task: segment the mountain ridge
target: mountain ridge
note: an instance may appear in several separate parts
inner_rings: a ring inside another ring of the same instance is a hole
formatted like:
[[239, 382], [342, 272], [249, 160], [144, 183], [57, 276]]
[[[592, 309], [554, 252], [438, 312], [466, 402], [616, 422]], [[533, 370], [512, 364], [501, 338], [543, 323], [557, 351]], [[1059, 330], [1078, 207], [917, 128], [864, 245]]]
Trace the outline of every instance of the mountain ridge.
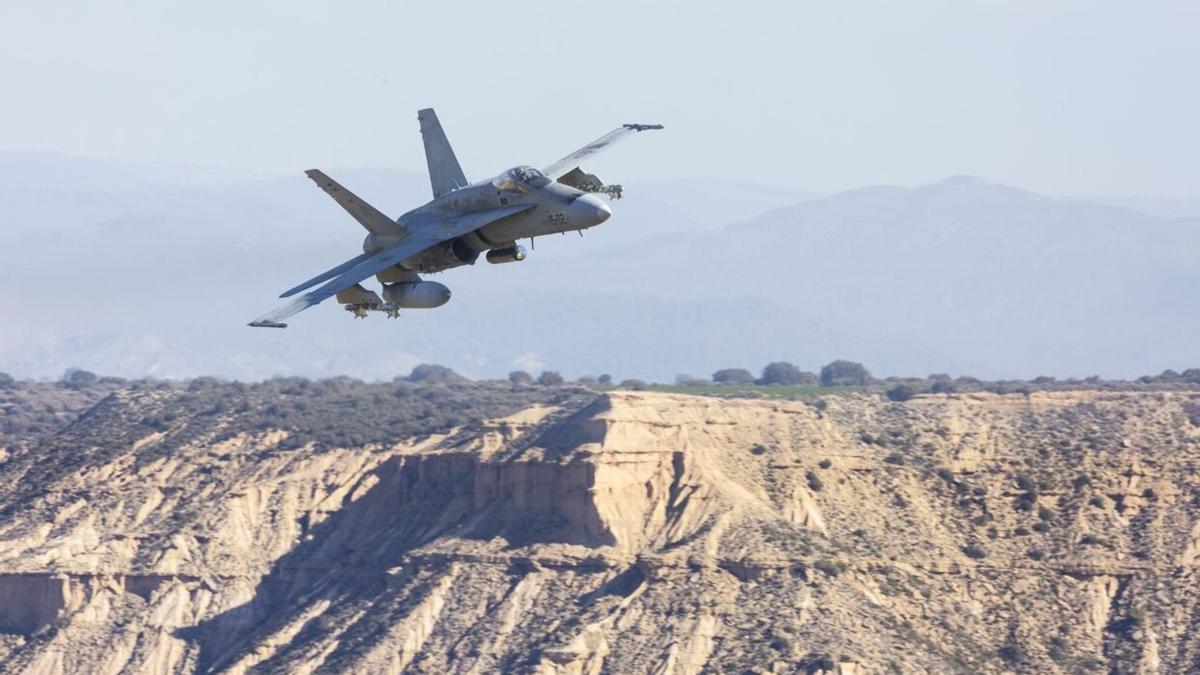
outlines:
[[[887, 374], [958, 373], [988, 378], [1102, 375], [1124, 377], [1195, 365], [1196, 270], [1200, 265], [1200, 229], [1193, 220], [1165, 220], [1125, 210], [1045, 196], [964, 176], [914, 188], [875, 186], [809, 199], [764, 212], [762, 199], [791, 199], [789, 189], [724, 182], [721, 191], [677, 183], [656, 195], [653, 182], [629, 188], [612, 221], [579, 237], [540, 237], [520, 266], [459, 268], [439, 278], [456, 292], [452, 303], [434, 312], [407, 312], [399, 322], [351, 322], [332, 304], [309, 311], [284, 335], [245, 335], [243, 325], [286, 287], [357, 252], [363, 232], [300, 176], [228, 188], [135, 195], [55, 195], [0, 187], [0, 209], [11, 222], [0, 233], [0, 264], [14, 273], [0, 280], [0, 309], [22, 321], [25, 329], [0, 336], [3, 367], [22, 376], [56, 377], [71, 366], [123, 375], [192, 376], [211, 372], [250, 380], [285, 373], [389, 378], [421, 362], [441, 362], [475, 377], [497, 377], [531, 360], [570, 374], [606, 373], [653, 380], [781, 359], [813, 366], [846, 356]], [[420, 175], [368, 170], [347, 174], [347, 186], [396, 214], [428, 194]], [[741, 207], [745, 214], [719, 226], [694, 216], [715, 204], [722, 217]], [[641, 331], [638, 342], [627, 340], [627, 326]]]

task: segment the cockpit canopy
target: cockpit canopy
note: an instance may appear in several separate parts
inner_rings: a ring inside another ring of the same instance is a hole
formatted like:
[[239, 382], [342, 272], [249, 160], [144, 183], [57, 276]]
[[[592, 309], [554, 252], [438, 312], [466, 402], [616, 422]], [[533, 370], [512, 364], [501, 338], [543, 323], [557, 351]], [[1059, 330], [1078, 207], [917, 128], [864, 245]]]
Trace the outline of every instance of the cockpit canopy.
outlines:
[[491, 181], [498, 190], [527, 192], [547, 185], [552, 181], [539, 170], [530, 166], [518, 166], [502, 173]]

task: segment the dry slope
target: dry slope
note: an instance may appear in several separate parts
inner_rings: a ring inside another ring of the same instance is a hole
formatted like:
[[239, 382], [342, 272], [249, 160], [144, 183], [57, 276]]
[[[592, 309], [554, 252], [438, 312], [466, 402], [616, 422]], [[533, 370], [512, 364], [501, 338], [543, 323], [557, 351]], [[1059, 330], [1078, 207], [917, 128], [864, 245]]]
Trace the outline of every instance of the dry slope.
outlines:
[[[816, 672], [1185, 672], [1200, 664], [1200, 587], [1195, 574], [1200, 548], [1200, 396], [1182, 392], [924, 396], [899, 404], [864, 395], [802, 403], [611, 392], [584, 406], [533, 405], [511, 416], [433, 436], [348, 448], [309, 444], [280, 430], [237, 431], [237, 412], [170, 422], [153, 431], [117, 420], [171, 407], [175, 392], [119, 393], [40, 447], [51, 456], [41, 466], [0, 464], [0, 478], [8, 488], [0, 531], [0, 667], [7, 672], [496, 672], [579, 673]], [[53, 444], [71, 445], [71, 461], [54, 461]]]

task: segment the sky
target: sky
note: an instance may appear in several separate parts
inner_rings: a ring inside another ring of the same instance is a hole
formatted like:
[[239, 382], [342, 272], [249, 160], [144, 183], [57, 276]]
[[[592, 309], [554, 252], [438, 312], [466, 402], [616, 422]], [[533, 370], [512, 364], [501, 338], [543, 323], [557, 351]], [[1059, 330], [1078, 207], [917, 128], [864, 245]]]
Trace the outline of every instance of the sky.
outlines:
[[64, 1], [0, 3], [0, 147], [219, 166], [273, 174], [295, 173], [314, 166], [424, 169], [415, 110], [435, 106], [469, 178], [481, 178], [517, 163], [544, 165], [623, 122], [665, 123], [667, 131], [604, 157], [594, 168], [619, 167], [619, 179], [719, 176], [833, 192], [866, 184], [919, 184], [967, 173], [1052, 194], [1199, 197], [1200, 87], [1195, 86], [1200, 53], [1200, 3], [1083, 1], [739, 2], [697, 0], [653, 2], [260, 2], [132, 0], [116, 3]]

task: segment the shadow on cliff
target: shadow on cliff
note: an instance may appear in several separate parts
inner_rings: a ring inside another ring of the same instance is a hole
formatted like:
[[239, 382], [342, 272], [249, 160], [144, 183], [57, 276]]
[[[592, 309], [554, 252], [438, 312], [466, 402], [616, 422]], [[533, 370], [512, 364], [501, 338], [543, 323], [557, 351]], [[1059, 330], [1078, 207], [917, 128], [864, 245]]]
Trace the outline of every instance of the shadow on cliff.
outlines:
[[[359, 482], [336, 511], [310, 527], [307, 514], [301, 519], [302, 535], [297, 545], [273, 564], [248, 601], [193, 626], [176, 631], [176, 636], [199, 646], [198, 668], [202, 673], [223, 670], [254, 649], [261, 639], [280, 632], [307, 609], [329, 602], [304, 625], [289, 630], [288, 642], [272, 650], [280, 656], [336, 628], [343, 633], [346, 627], [333, 623], [343, 607], [349, 622], [350, 607], [393, 607], [385, 613], [396, 613], [398, 606], [417, 600], [405, 596], [422, 592], [411, 581], [419, 572], [406, 558], [413, 550], [441, 538], [495, 542], [509, 550], [540, 542], [601, 546], [615, 543], [611, 534], [604, 529], [587, 491], [593, 477], [590, 463], [556, 463], [561, 453], [535, 461], [512, 456], [481, 462], [477, 453], [453, 453], [392, 456]], [[587, 421], [597, 410], [592, 405], [548, 427], [546, 440], [558, 449], [582, 439], [560, 428]], [[269, 659], [259, 666], [277, 666]], [[523, 574], [520, 565], [509, 572]]]

